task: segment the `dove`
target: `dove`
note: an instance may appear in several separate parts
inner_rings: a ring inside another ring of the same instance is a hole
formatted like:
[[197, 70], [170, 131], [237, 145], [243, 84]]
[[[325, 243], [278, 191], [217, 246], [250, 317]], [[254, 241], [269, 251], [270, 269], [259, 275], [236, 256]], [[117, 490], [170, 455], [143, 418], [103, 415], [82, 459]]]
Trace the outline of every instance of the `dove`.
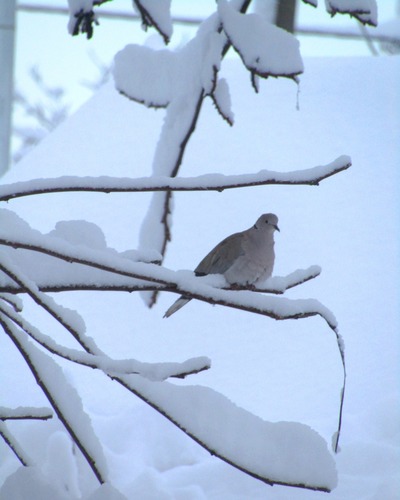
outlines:
[[[223, 240], [204, 257], [194, 271], [196, 276], [202, 276], [210, 274], [222, 274], [230, 285], [253, 285], [264, 281], [272, 275], [275, 258], [274, 247], [274, 231], [280, 231], [278, 224], [278, 219], [275, 214], [270, 213], [261, 215], [252, 227], [244, 231], [232, 234]], [[167, 318], [176, 312], [192, 299], [181, 295], [169, 308], [163, 316]]]

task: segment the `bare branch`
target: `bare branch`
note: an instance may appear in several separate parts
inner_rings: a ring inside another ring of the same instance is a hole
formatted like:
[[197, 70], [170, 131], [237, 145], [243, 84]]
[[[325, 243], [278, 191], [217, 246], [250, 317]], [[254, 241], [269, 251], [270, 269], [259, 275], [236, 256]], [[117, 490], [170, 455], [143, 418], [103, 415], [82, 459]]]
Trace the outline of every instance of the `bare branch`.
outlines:
[[340, 14], [347, 14], [351, 17], [353, 17], [365, 25], [376, 26], [376, 13], [374, 7], [371, 8], [371, 3], [366, 1], [365, 3], [365, 7], [360, 7], [359, 5], [352, 7], [350, 1], [348, 5], [345, 3], [338, 2], [335, 0], [328, 0], [326, 3], [326, 10], [332, 17], [339, 13]]
[[236, 175], [210, 174], [196, 177], [177, 178], [161, 177], [152, 177], [133, 179], [128, 178], [96, 177], [87, 177], [65, 176], [57, 178], [36, 179], [0, 186], [0, 201], [5, 201], [26, 196], [62, 192], [96, 192], [111, 193], [167, 191], [166, 196], [172, 191], [216, 191], [221, 192], [227, 189], [231, 189], [269, 185], [303, 185], [318, 186], [321, 181], [349, 168], [351, 164], [350, 157], [343, 155], [327, 165], [301, 170], [285, 172], [279, 172], [264, 170], [257, 173]]
[[338, 331], [335, 331], [337, 343], [341, 359], [343, 370], [343, 379], [342, 388], [340, 396], [340, 402], [338, 418], [338, 424], [337, 431], [334, 435], [332, 439], [332, 446], [335, 453], [337, 453], [340, 451], [339, 446], [339, 441], [341, 432], [343, 413], [343, 408], [347, 377], [343, 340]]

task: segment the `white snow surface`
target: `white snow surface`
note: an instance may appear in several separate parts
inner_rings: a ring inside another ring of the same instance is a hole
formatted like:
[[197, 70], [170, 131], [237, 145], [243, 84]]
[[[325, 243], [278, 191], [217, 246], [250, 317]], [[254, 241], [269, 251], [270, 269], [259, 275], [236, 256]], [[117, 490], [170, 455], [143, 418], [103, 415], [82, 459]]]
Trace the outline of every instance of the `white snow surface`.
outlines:
[[[399, 57], [368, 59], [306, 60], [297, 112], [295, 85], [285, 81], [260, 81], [260, 94], [254, 95], [242, 68], [227, 60], [222, 66], [229, 85], [236, 126], [227, 127], [207, 103], [183, 162], [182, 175], [196, 176], [214, 171], [229, 175], [271, 169], [285, 172], [325, 164], [344, 154], [351, 154], [353, 167], [322, 182], [319, 187], [268, 186], [223, 192], [175, 193], [173, 235], [165, 264], [172, 269], [191, 269], [224, 236], [248, 227], [260, 214], [271, 210], [279, 215], [281, 232], [276, 243], [276, 274], [286, 275], [299, 268], [319, 264], [323, 273], [317, 278], [286, 293], [289, 299], [317, 298], [335, 313], [346, 348], [348, 378], [340, 452], [335, 458], [339, 482], [330, 499], [395, 499], [399, 490], [400, 451], [399, 412], [399, 228], [399, 152], [397, 139], [400, 131], [398, 85], [400, 66]], [[175, 392], [200, 383], [199, 391], [218, 391], [240, 407], [269, 422], [299, 422], [316, 430], [329, 444], [336, 427], [342, 373], [335, 340], [329, 329], [318, 319], [284, 322], [195, 301], [167, 321], [161, 316], [174, 296], [162, 293], [155, 308], [148, 311], [133, 294], [86, 293], [52, 295], [62, 306], [79, 311], [85, 319], [88, 334], [114, 359], [133, 358], [151, 362], [208, 355], [212, 361], [212, 369], [183, 381], [168, 383]], [[78, 455], [75, 470], [66, 451], [55, 470], [48, 467], [54, 444], [62, 442], [62, 427], [56, 422], [11, 422], [6, 424], [39, 467], [23, 469], [6, 445], [0, 442], [0, 498], [70, 499], [76, 487], [83, 499], [159, 498], [218, 499], [325, 499], [327, 494], [277, 486], [272, 488], [215, 459], [148, 406], [92, 370], [62, 363], [67, 378], [78, 394], [102, 445], [111, 483], [100, 488]], [[165, 112], [150, 110], [128, 101], [108, 86], [56, 131], [2, 180], [4, 184], [39, 177], [94, 175], [142, 177], [151, 174], [153, 154]], [[107, 243], [94, 235], [94, 249], [69, 240], [75, 254], [90, 253], [115, 264], [122, 252], [137, 246], [138, 232], [150, 198], [149, 194], [64, 193], [10, 200], [6, 207], [17, 212], [32, 228], [15, 220], [15, 235], [22, 237], [24, 230], [40, 229], [40, 238], [52, 231], [59, 220], [87, 221], [101, 227]], [[46, 403], [10, 342], [1, 337], [0, 348], [7, 355], [0, 369], [0, 393], [2, 407], [44, 407]], [[29, 320], [49, 332], [48, 322], [26, 301], [24, 310]], [[60, 489], [59, 475], [63, 463], [68, 465], [65, 476], [71, 495]], [[77, 229], [85, 239], [85, 229], [77, 227], [59, 227], [65, 242]], [[237, 429], [231, 442], [246, 447], [246, 434]], [[160, 383], [141, 381], [141, 387], [156, 388]], [[172, 411], [178, 408], [171, 398]]]
[[[171, 0], [140, 0], [140, 4], [143, 9], [149, 14], [154, 22], [158, 27], [161, 32], [169, 39], [171, 38], [173, 31], [171, 16], [170, 14]], [[133, 6], [137, 12], [137, 10], [135, 1], [133, 1]]]
[[238, 12], [225, 0], [219, 0], [218, 5], [218, 12], [221, 18], [223, 28], [229, 39], [240, 55], [247, 68], [261, 76], [280, 76], [297, 75], [303, 72], [303, 64], [300, 54], [298, 41], [293, 35], [282, 29], [277, 27], [258, 14], [242, 14]]
[[335, 464], [332, 457], [327, 452], [326, 444], [320, 436], [308, 426], [292, 422], [267, 422], [241, 408], [237, 407], [225, 397], [209, 388], [198, 386], [177, 387], [167, 382], [159, 383], [149, 383], [139, 376], [123, 377], [129, 386], [137, 390], [164, 409], [175, 420], [192, 435], [196, 436], [216, 452], [229, 459], [233, 456], [240, 467], [251, 471], [255, 474], [279, 482], [283, 479], [293, 484], [317, 485], [332, 489], [336, 486], [337, 481]]
[[327, 11], [330, 13], [333, 12], [356, 12], [360, 13], [360, 17], [365, 20], [375, 25], [377, 24], [378, 14], [377, 4], [376, 0], [326, 0]]

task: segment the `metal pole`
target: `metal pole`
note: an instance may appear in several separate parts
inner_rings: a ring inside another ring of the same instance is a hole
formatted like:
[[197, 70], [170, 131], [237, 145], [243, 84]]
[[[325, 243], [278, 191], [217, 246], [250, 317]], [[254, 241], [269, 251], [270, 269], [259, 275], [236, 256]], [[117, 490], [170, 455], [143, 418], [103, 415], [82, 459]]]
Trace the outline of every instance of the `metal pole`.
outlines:
[[15, 0], [0, 0], [0, 66], [1, 70], [0, 81], [0, 176], [4, 174], [8, 168], [10, 155], [11, 119], [13, 96], [13, 74], [15, 27]]

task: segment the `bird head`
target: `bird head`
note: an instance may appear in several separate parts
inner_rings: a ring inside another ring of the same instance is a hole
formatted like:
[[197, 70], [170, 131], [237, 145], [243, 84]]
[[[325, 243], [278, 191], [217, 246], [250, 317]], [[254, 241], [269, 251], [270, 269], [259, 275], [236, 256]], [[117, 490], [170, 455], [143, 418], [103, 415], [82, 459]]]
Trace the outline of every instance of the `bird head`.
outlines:
[[275, 231], [275, 230], [280, 231], [279, 227], [278, 226], [278, 218], [275, 214], [271, 213], [267, 213], [260, 216], [256, 222], [254, 226], [255, 229], [259, 229], [266, 230], [264, 229]]

